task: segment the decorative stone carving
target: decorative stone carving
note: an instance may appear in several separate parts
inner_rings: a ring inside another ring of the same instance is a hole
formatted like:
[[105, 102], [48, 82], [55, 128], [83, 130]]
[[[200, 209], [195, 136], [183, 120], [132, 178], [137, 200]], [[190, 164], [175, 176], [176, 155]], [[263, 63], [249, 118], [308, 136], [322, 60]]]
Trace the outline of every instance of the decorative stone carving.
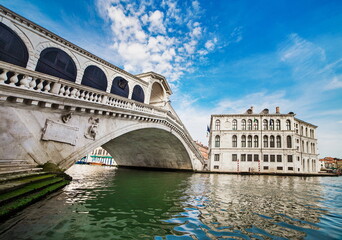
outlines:
[[47, 119], [45, 124], [45, 128], [43, 130], [42, 140], [50, 141], [54, 141], [58, 142], [67, 143], [71, 145], [76, 145], [77, 136], [78, 134], [79, 128], [71, 126], [70, 126], [60, 123]]
[[87, 138], [90, 139], [95, 140], [97, 133], [98, 132], [97, 129], [99, 122], [99, 118], [96, 118], [90, 117], [88, 121], [91, 124], [87, 130], [87, 132], [83, 135]]
[[71, 112], [67, 114], [61, 116], [62, 121], [65, 123], [66, 123], [71, 119], [72, 113]]

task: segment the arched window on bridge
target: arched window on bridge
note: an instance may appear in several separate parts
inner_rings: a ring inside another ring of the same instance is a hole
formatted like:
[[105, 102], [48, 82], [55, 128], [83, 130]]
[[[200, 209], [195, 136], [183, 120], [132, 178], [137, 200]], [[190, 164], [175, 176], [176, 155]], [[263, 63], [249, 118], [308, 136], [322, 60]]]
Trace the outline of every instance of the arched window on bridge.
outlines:
[[150, 94], [150, 99], [149, 103], [155, 105], [162, 104], [164, 100], [164, 91], [162, 87], [158, 82], [154, 82], [152, 86], [151, 95]]
[[42, 51], [35, 70], [44, 73], [60, 78], [68, 80], [74, 82], [76, 81], [77, 69], [75, 64], [71, 57], [66, 53], [60, 49], [56, 48], [47, 48]]
[[141, 86], [137, 85], [136, 85], [133, 90], [132, 96], [132, 100], [133, 100], [144, 103], [144, 92]]
[[128, 81], [121, 77], [115, 77], [112, 83], [111, 91], [110, 92], [117, 95], [127, 98], [128, 98], [129, 92], [129, 90]]
[[27, 66], [28, 58], [28, 51], [26, 46], [20, 37], [11, 29], [4, 24], [0, 22], [0, 60], [6, 62], [17, 65], [22, 67], [26, 67]]
[[98, 89], [104, 91], [106, 91], [107, 87], [107, 79], [103, 71], [98, 67], [91, 65], [86, 68], [82, 79], [82, 85], [84, 85]]

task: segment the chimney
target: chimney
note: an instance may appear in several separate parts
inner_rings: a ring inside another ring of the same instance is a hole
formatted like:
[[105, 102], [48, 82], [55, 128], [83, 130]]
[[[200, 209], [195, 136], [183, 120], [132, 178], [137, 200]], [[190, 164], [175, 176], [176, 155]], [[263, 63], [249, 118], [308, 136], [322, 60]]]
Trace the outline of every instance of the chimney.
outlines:
[[252, 105], [250, 108], [252, 111], [253, 114], [254, 107]]
[[277, 105], [276, 109], [276, 113], [279, 114], [280, 113], [280, 109]]

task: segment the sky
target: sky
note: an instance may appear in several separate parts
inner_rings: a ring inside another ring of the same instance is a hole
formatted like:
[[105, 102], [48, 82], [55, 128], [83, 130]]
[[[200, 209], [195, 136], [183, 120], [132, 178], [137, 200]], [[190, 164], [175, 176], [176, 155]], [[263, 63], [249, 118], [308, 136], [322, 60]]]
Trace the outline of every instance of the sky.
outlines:
[[162, 74], [168, 79], [173, 91], [171, 103], [194, 139], [207, 144], [206, 130], [209, 123], [211, 114], [226, 114], [243, 113], [252, 105], [257, 113], [267, 107], [273, 114], [277, 105], [282, 113], [294, 112], [298, 118], [318, 126], [317, 132], [320, 157], [330, 156], [342, 158], [342, 0], [336, 0], [212, 0], [143, 0], [137, 1], [121, 0], [29, 0], [0, 0], [0, 4], [10, 9], [96, 55], [133, 74], [152, 71]]

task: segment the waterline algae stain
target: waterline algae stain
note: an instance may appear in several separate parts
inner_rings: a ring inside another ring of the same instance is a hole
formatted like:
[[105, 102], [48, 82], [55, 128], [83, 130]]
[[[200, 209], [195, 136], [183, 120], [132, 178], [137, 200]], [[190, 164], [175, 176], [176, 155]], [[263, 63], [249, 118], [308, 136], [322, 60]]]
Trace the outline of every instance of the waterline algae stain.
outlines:
[[311, 178], [272, 176], [253, 176], [206, 174], [195, 174], [184, 172], [167, 172], [132, 170], [92, 166], [76, 165], [67, 172], [73, 177], [73, 181], [60, 192], [31, 206], [0, 225], [0, 239], [153, 239], [157, 240], [168, 239], [313, 239], [342, 239], [342, 218], [342, 178], [327, 177], [323, 178]]

